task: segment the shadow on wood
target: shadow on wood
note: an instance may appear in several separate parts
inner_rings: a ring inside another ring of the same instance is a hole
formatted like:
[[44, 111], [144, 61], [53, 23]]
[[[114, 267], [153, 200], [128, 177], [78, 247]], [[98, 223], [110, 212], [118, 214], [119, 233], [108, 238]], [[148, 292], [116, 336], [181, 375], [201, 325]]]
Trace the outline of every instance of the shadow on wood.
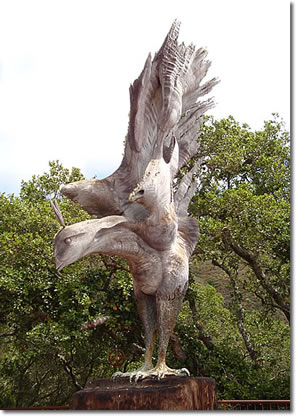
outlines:
[[136, 383], [130, 383], [129, 379], [99, 379], [89, 383], [85, 389], [77, 392], [73, 395], [73, 399], [72, 406], [73, 410], [214, 410], [216, 403], [216, 387], [215, 380], [211, 378], [181, 377], [169, 376], [163, 379], [148, 378]]

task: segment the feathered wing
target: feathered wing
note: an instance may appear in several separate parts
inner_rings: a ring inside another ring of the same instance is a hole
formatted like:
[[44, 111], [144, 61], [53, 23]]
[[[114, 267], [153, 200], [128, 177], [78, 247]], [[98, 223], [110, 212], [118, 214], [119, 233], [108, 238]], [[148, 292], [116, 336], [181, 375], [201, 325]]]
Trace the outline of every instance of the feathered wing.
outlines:
[[142, 72], [130, 87], [130, 116], [128, 132], [123, 159], [118, 169], [110, 176], [102, 180], [93, 179], [81, 181], [66, 185], [61, 189], [62, 194], [78, 203], [88, 212], [99, 217], [124, 214], [128, 211], [131, 216], [135, 215], [139, 218], [146, 213], [130, 207], [129, 195], [143, 178], [147, 166], [151, 159], [163, 158], [168, 162], [172, 154], [176, 141], [179, 147], [179, 160], [171, 176], [195, 154], [198, 148], [197, 137], [204, 112], [213, 106], [212, 100], [196, 103], [197, 99], [210, 91], [217, 81], [212, 80], [203, 85], [199, 84], [206, 74], [210, 64], [205, 60], [206, 52], [202, 49], [196, 51], [193, 45], [178, 44], [178, 39], [180, 23], [175, 20], [161, 48], [154, 58], [149, 54]]

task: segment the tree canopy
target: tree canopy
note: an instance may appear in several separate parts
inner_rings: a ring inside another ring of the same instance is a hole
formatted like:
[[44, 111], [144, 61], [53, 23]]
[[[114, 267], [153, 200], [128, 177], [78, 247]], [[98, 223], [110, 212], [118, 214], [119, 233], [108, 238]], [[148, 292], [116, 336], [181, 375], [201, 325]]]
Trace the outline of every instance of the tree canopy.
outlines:
[[[202, 160], [199, 173], [199, 186], [190, 206], [191, 215], [199, 219], [201, 235], [190, 265], [190, 285], [172, 338], [167, 362], [189, 368], [192, 375], [215, 377], [219, 399], [289, 399], [289, 232], [290, 181], [289, 136], [277, 115], [266, 122], [262, 130], [254, 131], [230, 117], [218, 121], [211, 117], [206, 120], [199, 138], [200, 148], [198, 156]], [[134, 299], [132, 279], [125, 261], [115, 257], [93, 256], [87, 257], [57, 273], [52, 260], [52, 241], [59, 228], [49, 203], [50, 198], [57, 197], [66, 223], [70, 224], [90, 217], [81, 208], [59, 195], [59, 185], [83, 179], [79, 168], [65, 169], [59, 161], [51, 161], [47, 172], [21, 184], [20, 196], [1, 194], [0, 215], [0, 386], [0, 407], [22, 407], [48, 405], [60, 405], [70, 403], [73, 392], [84, 387], [89, 379], [111, 376], [114, 371], [112, 356], [123, 352], [124, 358], [119, 369], [132, 370], [132, 363], [141, 361], [143, 352], [143, 337]]]
[[238, 280], [239, 269], [245, 268], [240, 284], [258, 298], [266, 310], [279, 309], [289, 322], [290, 316], [289, 293], [289, 257], [290, 235], [289, 231], [290, 203], [290, 177], [289, 136], [282, 123], [275, 114], [273, 119], [265, 123], [263, 131], [252, 132], [247, 125], [240, 126], [232, 117], [218, 121], [211, 119], [204, 126], [200, 154], [205, 157], [200, 174], [200, 188], [192, 203], [192, 212], [198, 216], [201, 228], [201, 239], [197, 248], [197, 253], [201, 260], [210, 259], [216, 267], [220, 267], [229, 277], [231, 281]]

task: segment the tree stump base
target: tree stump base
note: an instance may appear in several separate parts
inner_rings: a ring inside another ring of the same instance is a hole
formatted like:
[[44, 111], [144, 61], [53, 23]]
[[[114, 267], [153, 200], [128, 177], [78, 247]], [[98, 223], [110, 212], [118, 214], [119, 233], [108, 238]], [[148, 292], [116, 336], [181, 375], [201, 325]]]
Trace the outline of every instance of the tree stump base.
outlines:
[[169, 376], [163, 379], [148, 378], [136, 383], [131, 383], [128, 378], [110, 379], [101, 379], [90, 382], [85, 389], [77, 392], [73, 395], [72, 410], [214, 410], [216, 401], [216, 384], [214, 379], [202, 377], [187, 377]]

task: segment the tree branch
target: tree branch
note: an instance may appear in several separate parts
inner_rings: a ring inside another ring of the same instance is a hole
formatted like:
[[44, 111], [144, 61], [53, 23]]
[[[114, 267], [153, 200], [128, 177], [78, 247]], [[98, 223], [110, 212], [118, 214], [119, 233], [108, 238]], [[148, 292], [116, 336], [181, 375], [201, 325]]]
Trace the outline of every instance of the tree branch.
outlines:
[[0, 333], [0, 337], [8, 337], [16, 335], [16, 329], [15, 331], [9, 332], [5, 332], [1, 334]]
[[231, 248], [236, 254], [247, 262], [250, 266], [261, 285], [276, 303], [278, 307], [284, 314], [290, 323], [290, 312], [289, 307], [284, 301], [278, 292], [270, 285], [264, 272], [262, 268], [258, 263], [257, 259], [258, 255], [249, 252], [244, 248], [237, 243], [232, 237], [229, 229], [226, 226], [222, 231], [222, 239], [225, 246]]
[[109, 316], [105, 316], [103, 317], [99, 317], [93, 320], [94, 321], [90, 321], [84, 322], [81, 326], [81, 330], [84, 330], [93, 329], [104, 324], [106, 321], [110, 319], [110, 317]]
[[71, 367], [69, 362], [60, 354], [59, 354], [57, 355], [60, 360], [63, 364], [64, 368], [66, 372], [70, 377], [74, 385], [77, 390], [81, 390], [84, 388], [77, 382], [76, 377], [73, 371], [73, 368]]
[[186, 359], [186, 355], [183, 349], [178, 335], [175, 332], [171, 335], [170, 340], [171, 344], [173, 353], [176, 359], [183, 361], [187, 360]]
[[241, 300], [242, 297], [237, 284], [234, 276], [232, 272], [222, 263], [220, 263], [213, 258], [212, 264], [220, 268], [229, 276], [233, 290], [235, 305], [235, 310], [237, 318], [237, 323], [239, 331], [243, 339], [246, 348], [253, 362], [257, 362], [256, 358], [257, 354], [253, 344], [247, 331], [245, 327], [245, 315]]
[[200, 339], [204, 344], [208, 350], [212, 351], [215, 347], [215, 345], [211, 337], [206, 334], [205, 330], [198, 320], [198, 313], [196, 307], [195, 300], [189, 297], [189, 305], [191, 310], [195, 328], [196, 328], [198, 335], [198, 339]]

